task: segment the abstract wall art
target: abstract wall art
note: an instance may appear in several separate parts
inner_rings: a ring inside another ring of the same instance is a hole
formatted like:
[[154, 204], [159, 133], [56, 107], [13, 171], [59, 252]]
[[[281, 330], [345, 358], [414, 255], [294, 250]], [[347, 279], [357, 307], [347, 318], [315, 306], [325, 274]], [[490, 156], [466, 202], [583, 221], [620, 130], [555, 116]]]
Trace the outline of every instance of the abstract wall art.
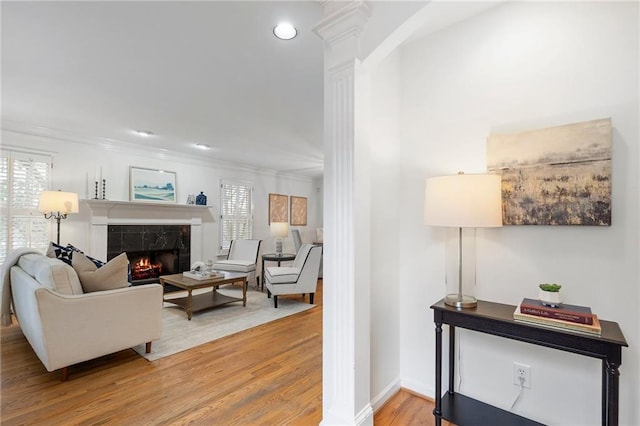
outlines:
[[508, 225], [611, 225], [611, 142], [612, 130], [610, 118], [594, 120], [511, 134], [492, 134], [487, 139], [487, 167], [489, 172], [499, 173], [502, 177], [503, 224]]

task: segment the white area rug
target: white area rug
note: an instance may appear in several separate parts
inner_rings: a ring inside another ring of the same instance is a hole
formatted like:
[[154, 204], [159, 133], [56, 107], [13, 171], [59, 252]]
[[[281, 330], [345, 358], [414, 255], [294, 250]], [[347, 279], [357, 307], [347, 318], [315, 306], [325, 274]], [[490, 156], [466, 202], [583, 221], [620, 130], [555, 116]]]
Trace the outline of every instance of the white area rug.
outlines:
[[[278, 319], [310, 309], [315, 306], [305, 302], [279, 297], [277, 309], [273, 307], [273, 299], [268, 299], [267, 295], [250, 287], [247, 291], [247, 304], [244, 308], [241, 301], [194, 313], [191, 322], [187, 320], [186, 312], [181, 308], [169, 303], [165, 302], [163, 310], [163, 326], [161, 339], [153, 342], [151, 353], [145, 354], [145, 344], [132, 348], [138, 353], [149, 361], [153, 361], [238, 332]], [[226, 286], [217, 290], [222, 294], [234, 297], [242, 297], [242, 292], [240, 286]], [[187, 292], [176, 292], [164, 297], [183, 297]], [[211, 289], [203, 289], [198, 292], [211, 291]]]

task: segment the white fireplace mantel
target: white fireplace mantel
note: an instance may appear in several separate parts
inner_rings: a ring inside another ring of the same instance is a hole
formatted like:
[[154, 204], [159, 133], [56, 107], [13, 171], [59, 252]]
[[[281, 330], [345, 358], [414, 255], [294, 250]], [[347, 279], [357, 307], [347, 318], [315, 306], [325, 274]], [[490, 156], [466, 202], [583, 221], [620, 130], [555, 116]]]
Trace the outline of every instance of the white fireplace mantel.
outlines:
[[116, 201], [96, 199], [81, 200], [89, 208], [90, 218], [90, 243], [91, 251], [97, 259], [107, 259], [107, 245], [108, 225], [191, 225], [191, 259], [202, 259], [202, 224], [203, 220], [215, 222], [211, 206], [159, 203]]

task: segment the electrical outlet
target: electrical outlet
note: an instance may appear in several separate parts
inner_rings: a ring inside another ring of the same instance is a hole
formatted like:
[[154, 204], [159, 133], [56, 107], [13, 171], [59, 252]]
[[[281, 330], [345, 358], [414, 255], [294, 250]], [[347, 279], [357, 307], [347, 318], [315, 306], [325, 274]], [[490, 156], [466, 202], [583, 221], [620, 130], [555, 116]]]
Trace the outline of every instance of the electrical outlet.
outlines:
[[513, 384], [519, 386], [520, 386], [522, 380], [522, 387], [530, 389], [531, 387], [531, 366], [515, 362], [514, 361], [513, 366]]

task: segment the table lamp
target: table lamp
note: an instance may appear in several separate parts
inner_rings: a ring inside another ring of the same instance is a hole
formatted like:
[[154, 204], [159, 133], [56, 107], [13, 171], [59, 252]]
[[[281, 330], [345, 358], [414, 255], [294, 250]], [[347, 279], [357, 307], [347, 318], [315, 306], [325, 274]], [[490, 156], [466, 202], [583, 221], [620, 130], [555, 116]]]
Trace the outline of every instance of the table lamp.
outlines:
[[[424, 221], [426, 225], [457, 228], [458, 237], [455, 245], [455, 239], [449, 239], [449, 243], [454, 243], [457, 250], [457, 272], [455, 267], [451, 268], [451, 250], [447, 250], [447, 267], [445, 304], [459, 308], [469, 308], [477, 306], [475, 295], [475, 229], [479, 227], [502, 227], [501, 179], [500, 175], [474, 174], [465, 174], [461, 172], [456, 175], [430, 178], [426, 180], [424, 215]], [[463, 228], [468, 231], [466, 240], [464, 260], [463, 257]]]
[[61, 219], [66, 219], [69, 213], [76, 213], [79, 211], [78, 202], [78, 197], [77, 193], [59, 191], [44, 191], [40, 194], [38, 206], [38, 210], [42, 213], [46, 219], [55, 219], [57, 223], [57, 244], [60, 244], [60, 223]]
[[276, 255], [282, 255], [282, 247], [283, 243], [282, 238], [286, 237], [288, 233], [288, 222], [272, 222], [270, 225], [270, 235], [276, 238], [275, 244], [276, 250]]

